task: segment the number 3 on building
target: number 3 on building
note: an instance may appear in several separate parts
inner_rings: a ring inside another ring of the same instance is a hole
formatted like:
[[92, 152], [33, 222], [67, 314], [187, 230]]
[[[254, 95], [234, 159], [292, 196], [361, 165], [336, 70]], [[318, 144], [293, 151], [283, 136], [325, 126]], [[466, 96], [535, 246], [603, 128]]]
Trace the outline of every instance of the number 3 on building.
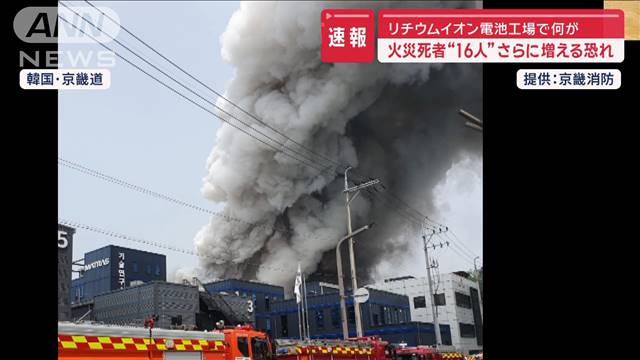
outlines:
[[253, 313], [254, 309], [254, 305], [252, 300], [248, 300], [247, 303], [248, 305], [247, 310], [249, 313]]

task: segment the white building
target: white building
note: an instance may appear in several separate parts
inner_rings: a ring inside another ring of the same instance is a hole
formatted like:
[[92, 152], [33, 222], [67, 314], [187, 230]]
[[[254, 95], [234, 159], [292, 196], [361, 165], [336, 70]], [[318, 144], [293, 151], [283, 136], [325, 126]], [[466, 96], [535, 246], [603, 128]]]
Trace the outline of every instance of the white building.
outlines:
[[[468, 274], [464, 272], [441, 274], [438, 284], [434, 283], [434, 291], [437, 304], [438, 323], [450, 325], [452, 345], [465, 354], [474, 353], [482, 350], [482, 304], [477, 283], [467, 278]], [[409, 297], [411, 316], [412, 321], [426, 322], [433, 323], [432, 305], [428, 293], [427, 277], [417, 278], [410, 276], [388, 279], [371, 287], [404, 295]]]

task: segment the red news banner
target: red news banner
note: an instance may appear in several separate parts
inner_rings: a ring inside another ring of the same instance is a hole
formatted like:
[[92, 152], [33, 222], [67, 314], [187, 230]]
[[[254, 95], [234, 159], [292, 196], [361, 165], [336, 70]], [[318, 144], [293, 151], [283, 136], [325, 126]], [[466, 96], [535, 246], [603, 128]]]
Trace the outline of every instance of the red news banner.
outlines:
[[375, 57], [375, 45], [374, 12], [369, 9], [327, 9], [322, 11], [321, 16], [321, 34], [322, 38], [321, 47], [321, 60], [324, 62], [363, 62], [370, 63], [374, 61]]
[[[527, 63], [544, 62], [588, 63], [593, 62], [622, 62], [624, 58], [624, 16], [621, 10], [605, 9], [530, 10], [490, 9], [383, 9], [378, 12], [377, 58], [379, 62], [386, 63], [404, 62], [409, 63], [433, 62], [448, 63], [523, 62]], [[322, 60], [326, 62], [371, 62], [374, 37], [368, 26], [373, 27], [373, 18], [369, 19], [365, 14], [373, 14], [369, 9], [329, 9], [322, 12]], [[355, 44], [353, 28], [366, 27], [366, 48], [348, 47]], [[346, 31], [345, 40], [348, 44], [342, 47], [335, 47], [335, 30]], [[335, 16], [342, 11], [351, 16]]]
[[388, 9], [378, 12], [378, 61], [383, 62], [528, 62], [622, 62], [624, 58], [624, 16], [621, 10], [503, 10], [463, 9]]

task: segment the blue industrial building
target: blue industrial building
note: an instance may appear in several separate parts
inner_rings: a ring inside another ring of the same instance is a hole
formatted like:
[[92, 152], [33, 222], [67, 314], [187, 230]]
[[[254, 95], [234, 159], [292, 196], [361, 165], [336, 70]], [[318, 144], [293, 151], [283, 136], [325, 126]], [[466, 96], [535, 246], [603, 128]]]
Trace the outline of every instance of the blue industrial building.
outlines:
[[[406, 342], [409, 346], [422, 345], [431, 345], [435, 343], [435, 333], [432, 323], [411, 322], [409, 300], [407, 296], [369, 288], [369, 301], [361, 305], [363, 331], [365, 336], [379, 336], [385, 340], [394, 343]], [[307, 287], [307, 301], [309, 329], [312, 338], [342, 338], [342, 329], [340, 315], [340, 297], [335, 285], [313, 282], [308, 282]], [[272, 304], [271, 316], [272, 332], [276, 338], [299, 338], [298, 304], [295, 299], [289, 299]], [[346, 302], [347, 306], [347, 317], [350, 337], [356, 337], [354, 304], [352, 299], [348, 298]], [[443, 344], [451, 344], [450, 330], [448, 325], [440, 325]]]
[[81, 264], [80, 276], [72, 280], [71, 291], [71, 298], [73, 303], [79, 303], [92, 300], [96, 296], [141, 283], [153, 281], [166, 281], [166, 256], [154, 253], [117, 246], [110, 245], [86, 253]]
[[247, 310], [252, 313], [255, 319], [253, 326], [259, 329], [262, 329], [274, 335], [271, 317], [274, 304], [284, 300], [284, 288], [279, 286], [250, 281], [234, 279], [229, 279], [208, 283], [203, 285], [207, 292], [212, 293], [224, 293], [233, 294], [245, 298], [249, 301], [247, 304]]

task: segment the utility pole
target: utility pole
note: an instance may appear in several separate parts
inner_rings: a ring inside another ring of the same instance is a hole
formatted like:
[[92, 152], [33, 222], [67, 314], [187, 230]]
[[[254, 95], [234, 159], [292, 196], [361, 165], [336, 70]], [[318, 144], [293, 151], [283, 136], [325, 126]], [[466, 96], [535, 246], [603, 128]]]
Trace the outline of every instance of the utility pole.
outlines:
[[310, 339], [309, 316], [307, 298], [307, 292], [305, 275], [306, 274], [302, 273], [303, 299], [305, 315], [306, 334], [307, 340], [311, 340]]
[[[304, 280], [301, 285], [301, 293], [302, 291], [301, 298], [301, 303], [300, 303], [302, 318], [301, 317], [302, 329], [302, 340], [306, 340], [307, 339], [306, 318], [307, 315], [305, 309], [304, 287]], [[304, 274], [303, 273], [302, 278], [304, 278]]]
[[477, 256], [473, 258], [473, 271], [476, 278], [476, 282], [478, 282], [478, 266], [476, 266], [476, 260], [480, 259], [480, 256]]
[[[343, 338], [346, 339], [348, 338], [348, 327], [346, 309], [346, 299], [343, 275], [342, 268], [342, 262], [340, 250], [341, 240], [338, 244], [336, 248], [336, 259], [337, 265], [338, 281], [340, 301], [340, 308], [341, 322], [343, 334]], [[342, 239], [349, 239], [346, 237]]]
[[[352, 169], [350, 166], [345, 169], [344, 176], [344, 192], [346, 196], [347, 224], [347, 230], [350, 235], [352, 231], [350, 204], [359, 194], [361, 190], [369, 186], [377, 185], [380, 181], [379, 179], [374, 179], [350, 188], [348, 182], [348, 171]], [[349, 249], [352, 285], [352, 294], [358, 289], [356, 271], [353, 236], [349, 240]], [[353, 303], [354, 308], [357, 337], [363, 337], [363, 332], [361, 318], [360, 304], [355, 302], [355, 299]], [[351, 198], [350, 193], [355, 193]]]
[[[440, 346], [442, 343], [437, 311], [437, 306], [435, 303], [435, 296], [433, 292], [433, 288], [431, 274], [431, 265], [429, 259], [428, 249], [428, 245], [433, 236], [436, 234], [436, 230], [431, 230], [431, 234], [429, 235], [428, 240], [426, 235], [423, 235], [424, 248], [426, 263], [426, 269], [428, 285], [429, 301], [431, 304], [432, 311], [436, 343], [436, 347]], [[440, 229], [439, 232], [443, 232]]]
[[338, 280], [340, 300], [340, 308], [341, 322], [343, 334], [343, 338], [346, 339], [348, 338], [348, 327], [346, 309], [346, 299], [342, 267], [342, 261], [340, 249], [341, 244], [346, 240], [351, 239], [356, 235], [372, 227], [373, 223], [362, 227], [358, 229], [352, 233], [351, 232], [338, 241], [336, 248], [336, 257]]
[[303, 340], [303, 330], [302, 325], [303, 319], [302, 321], [301, 303], [297, 303], [298, 316], [298, 320], [299, 332], [300, 340]]
[[479, 274], [476, 263], [476, 260], [480, 258], [477, 255], [474, 259], [474, 267], [475, 277], [478, 289], [478, 297], [480, 312], [480, 316], [482, 319], [483, 315], [482, 296], [481, 297], [480, 285]]

